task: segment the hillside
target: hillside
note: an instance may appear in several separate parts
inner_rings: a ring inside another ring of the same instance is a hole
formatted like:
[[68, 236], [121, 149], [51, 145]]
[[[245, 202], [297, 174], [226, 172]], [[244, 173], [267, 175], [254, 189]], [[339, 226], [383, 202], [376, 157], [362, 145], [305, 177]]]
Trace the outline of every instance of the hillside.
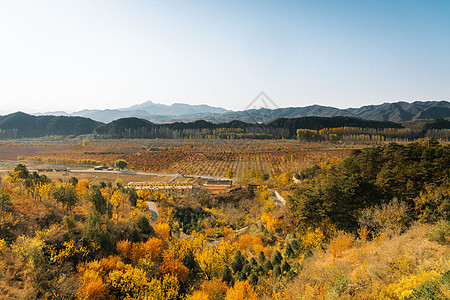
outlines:
[[435, 138], [448, 138], [450, 126], [450, 122], [444, 119], [434, 120], [416, 120], [400, 123], [396, 122], [367, 120], [346, 116], [322, 117], [313, 116], [292, 118], [279, 118], [267, 123], [254, 123], [237, 120], [220, 123], [215, 123], [205, 120], [197, 120], [190, 122], [178, 122], [163, 124], [157, 124], [142, 118], [121, 118], [105, 124], [87, 118], [67, 116], [33, 116], [20, 112], [0, 117], [0, 138], [6, 139], [11, 138], [27, 138], [47, 136], [52, 135], [75, 136], [87, 134], [94, 134], [112, 138], [246, 138], [259, 139], [282, 138], [296, 138], [296, 129], [304, 129], [319, 130], [327, 128], [338, 128], [342, 127], [363, 128], [378, 130], [391, 128], [396, 129], [406, 128], [407, 138], [417, 138], [429, 136], [430, 131]]
[[74, 136], [92, 133], [95, 128], [102, 124], [102, 123], [87, 118], [67, 116], [33, 116], [21, 112], [17, 112], [6, 116], [0, 116], [0, 138], [22, 138], [39, 137], [53, 135]]
[[[418, 142], [402, 145], [394, 143], [374, 148], [355, 149], [344, 159], [329, 159], [334, 147], [326, 149], [327, 155], [317, 159], [317, 146], [310, 149], [309, 168], [294, 168], [302, 180], [294, 184], [291, 171], [276, 176], [263, 176], [251, 169], [237, 181], [233, 180], [233, 187], [218, 195], [202, 189], [169, 195], [172, 178], [164, 189], [152, 190], [143, 187], [125, 187], [121, 178], [110, 176], [115, 182], [99, 180], [105, 172], [97, 173], [92, 181], [84, 177], [86, 173], [71, 172], [59, 180], [52, 180], [43, 173], [30, 172], [24, 164], [18, 164], [0, 183], [0, 298], [9, 299], [126, 299], [185, 300], [206, 299], [228, 300], [239, 299], [374, 299], [416, 300], [423, 299], [450, 299], [450, 183], [449, 179], [450, 147], [436, 142], [428, 143]], [[286, 198], [286, 205], [277, 205], [271, 195], [274, 188]], [[157, 203], [158, 219], [148, 209], [148, 202]], [[263, 146], [257, 151], [273, 157], [273, 151]], [[223, 157], [224, 151], [217, 147], [208, 153], [209, 158], [214, 152]], [[189, 149], [200, 147], [205, 143], [189, 141]], [[167, 152], [169, 147], [155, 147], [150, 152]], [[284, 159], [285, 163], [292, 164], [292, 160]], [[181, 176], [180, 183], [189, 179]], [[166, 156], [162, 164], [171, 160]]]
[[155, 124], [143, 119], [131, 118], [120, 119], [107, 124], [102, 125], [95, 129], [94, 133], [101, 134], [116, 138], [128, 137], [141, 138], [146, 137], [153, 138], [157, 137], [162, 138], [178, 138], [188, 137], [193, 135], [199, 138], [203, 138], [207, 135], [215, 135], [219, 129], [222, 133], [234, 134], [236, 139], [236, 133], [245, 134], [241, 137], [252, 138], [296, 138], [296, 130], [300, 128], [313, 129], [319, 130], [324, 128], [337, 127], [350, 127], [373, 128], [377, 129], [386, 128], [403, 128], [403, 125], [392, 122], [370, 121], [349, 117], [302, 117], [289, 119], [285, 118], [281, 118], [265, 124], [250, 123], [236, 120], [224, 123], [214, 123], [202, 120], [187, 123], [179, 122], [168, 124]]

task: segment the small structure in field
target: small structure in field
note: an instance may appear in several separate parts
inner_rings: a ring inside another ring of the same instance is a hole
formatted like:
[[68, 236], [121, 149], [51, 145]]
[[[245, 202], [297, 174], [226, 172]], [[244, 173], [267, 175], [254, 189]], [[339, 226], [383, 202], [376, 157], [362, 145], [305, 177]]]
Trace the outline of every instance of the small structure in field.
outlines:
[[144, 190], [157, 191], [163, 193], [168, 197], [173, 196], [180, 196], [193, 193], [195, 191], [200, 189], [200, 186], [196, 185], [188, 184], [177, 183], [145, 182], [131, 182], [127, 184], [127, 187], [132, 188], [139, 190]]
[[213, 194], [219, 194], [223, 192], [228, 191], [232, 186], [232, 181], [230, 180], [208, 180], [206, 184], [203, 185], [204, 188], [208, 190]]

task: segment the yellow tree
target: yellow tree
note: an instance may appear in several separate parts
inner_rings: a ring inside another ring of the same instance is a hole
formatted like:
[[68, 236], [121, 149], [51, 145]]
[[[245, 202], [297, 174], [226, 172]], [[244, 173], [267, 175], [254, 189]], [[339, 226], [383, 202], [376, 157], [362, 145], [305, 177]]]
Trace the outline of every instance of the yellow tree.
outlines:
[[265, 213], [265, 212], [261, 214], [261, 219], [266, 225], [268, 230], [275, 230], [280, 227], [280, 223], [278, 219], [272, 217], [270, 213]]
[[111, 195], [111, 191], [112, 192], [110, 187], [105, 187], [100, 190], [102, 195], [106, 200], [110, 200]]
[[119, 211], [119, 206], [124, 203], [125, 199], [125, 194], [120, 191], [121, 190], [116, 190], [112, 195], [110, 199], [111, 204], [113, 205], [116, 215], [116, 223], [118, 223]]
[[81, 200], [82, 197], [83, 198], [88, 190], [90, 182], [89, 183], [89, 179], [85, 179], [87, 178], [83, 179], [80, 179], [77, 184], [76, 186], [76, 190]]
[[28, 188], [29, 191], [35, 200], [39, 199], [39, 200], [48, 198], [49, 193], [51, 188], [51, 184], [49, 183], [43, 183], [39, 181], [37, 182], [32, 183], [31, 187]]
[[251, 285], [246, 280], [244, 281], [239, 281], [235, 283], [234, 287], [230, 288], [227, 292], [226, 295], [225, 300], [240, 300], [244, 299], [249, 300], [256, 300], [258, 299], [257, 294]]
[[214, 247], [207, 247], [202, 253], [198, 255], [197, 260], [200, 267], [206, 276], [207, 279], [211, 279], [214, 277], [219, 277], [222, 270], [225, 264], [225, 263], [221, 256]]
[[216, 251], [218, 255], [224, 263], [228, 263], [232, 255], [235, 250], [235, 246], [229, 241], [224, 241], [215, 246], [215, 251]]
[[178, 298], [178, 291], [180, 287], [178, 279], [174, 276], [168, 274], [163, 276], [162, 280], [156, 279], [157, 278], [152, 279], [149, 285], [149, 291], [146, 299], [159, 300], [174, 300]]
[[114, 294], [120, 299], [136, 299], [140, 296], [147, 292], [149, 283], [148, 284], [146, 273], [141, 269], [132, 267], [131, 265], [127, 265], [125, 270], [114, 270], [108, 274], [108, 281], [110, 285], [110, 291]]
[[196, 290], [198, 291], [194, 291], [193, 294], [192, 294], [185, 299], [189, 300], [210, 300], [209, 294], [205, 291], [201, 290]]
[[154, 228], [157, 235], [160, 239], [167, 241], [170, 236], [170, 231], [171, 229], [169, 224], [161, 221], [158, 221]]

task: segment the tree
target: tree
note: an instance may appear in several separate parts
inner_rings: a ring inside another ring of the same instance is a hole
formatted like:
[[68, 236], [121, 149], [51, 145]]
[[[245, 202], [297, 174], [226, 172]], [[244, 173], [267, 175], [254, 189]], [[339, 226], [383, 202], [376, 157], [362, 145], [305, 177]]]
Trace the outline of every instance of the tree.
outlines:
[[292, 258], [294, 256], [294, 252], [292, 247], [291, 244], [287, 244], [286, 248], [285, 249], [285, 257], [288, 258]]
[[89, 195], [89, 199], [93, 204], [95, 209], [98, 213], [103, 215], [107, 213], [108, 211], [108, 204], [106, 199], [103, 195], [102, 191], [97, 187], [95, 185], [90, 191]]
[[282, 259], [281, 253], [277, 250], [276, 250], [273, 255], [272, 258], [272, 263], [275, 267], [275, 265], [279, 265], [281, 263]]
[[2, 190], [0, 190], [0, 207], [2, 211], [6, 206], [8, 206], [12, 205], [10, 194]]
[[223, 300], [225, 297], [227, 290], [227, 286], [221, 279], [214, 277], [210, 280], [208, 280], [203, 283], [201, 287], [202, 287], [202, 291], [204, 291], [208, 294], [209, 298], [209, 299], [216, 300]]
[[119, 159], [115, 161], [114, 164], [115, 167], [120, 169], [122, 170], [126, 168], [128, 164], [125, 160], [121, 159]]
[[200, 267], [206, 276], [206, 278], [211, 279], [219, 276], [225, 264], [219, 253], [212, 247], [207, 247], [197, 258]]
[[282, 272], [281, 273], [281, 269], [279, 265], [278, 265], [274, 268], [273, 273], [275, 277], [279, 277], [280, 276]]
[[257, 300], [258, 298], [256, 293], [252, 286], [247, 282], [249, 281], [238, 281], [234, 286], [228, 290], [226, 295], [225, 300], [239, 300], [243, 299], [252, 300]]
[[260, 264], [264, 263], [266, 259], [265, 255], [263, 251], [260, 251], [258, 256], [258, 260]]
[[17, 177], [22, 179], [26, 179], [30, 176], [29, 172], [27, 168], [24, 164], [18, 163], [20, 164], [17, 164], [14, 170], [14, 171], [17, 175]]
[[148, 284], [145, 272], [138, 268], [134, 268], [130, 265], [128, 265], [125, 270], [115, 270], [109, 273], [108, 278], [111, 286], [110, 291], [115, 297], [114, 298], [122, 299], [127, 298], [137, 298], [138, 295], [141, 295], [146, 292]]
[[53, 194], [53, 198], [54, 197], [56, 201], [60, 202], [64, 205], [65, 205], [68, 211], [70, 212], [73, 207], [77, 204], [78, 200], [78, 196], [75, 190], [72, 185], [66, 184], [61, 184], [56, 190]]
[[284, 261], [281, 267], [281, 269], [283, 272], [285, 274], [290, 271], [291, 267], [287, 261]]
[[271, 262], [269, 261], [271, 260], [267, 260], [262, 266], [262, 270], [263, 269], [265, 273], [267, 273], [271, 270], [273, 270], [273, 266]]
[[232, 266], [233, 271], [236, 273], [242, 270], [243, 266], [244, 266], [245, 260], [240, 251], [238, 250], [235, 255], [234, 259], [231, 266]]
[[70, 184], [74, 186], [75, 187], [78, 183], [78, 179], [75, 177], [71, 177], [68, 182]]
[[118, 223], [118, 214], [119, 214], [118, 210], [120, 205], [124, 203], [125, 199], [125, 195], [120, 190], [116, 190], [111, 197], [110, 201], [111, 203], [114, 207], [116, 214], [116, 223]]
[[234, 175], [234, 172], [230, 169], [228, 169], [226, 173], [226, 176], [228, 179], [232, 179]]
[[231, 283], [233, 279], [231, 269], [227, 266], [229, 265], [225, 265], [222, 271], [222, 281], [226, 282], [227, 283]]
[[163, 261], [159, 267], [159, 271], [161, 275], [169, 274], [178, 278], [178, 279], [181, 283], [186, 278], [189, 273], [189, 269], [185, 266], [183, 264], [174, 251], [166, 251], [163, 256]]
[[249, 283], [253, 286], [256, 286], [258, 282], [258, 276], [254, 273], [252, 273], [248, 278]]

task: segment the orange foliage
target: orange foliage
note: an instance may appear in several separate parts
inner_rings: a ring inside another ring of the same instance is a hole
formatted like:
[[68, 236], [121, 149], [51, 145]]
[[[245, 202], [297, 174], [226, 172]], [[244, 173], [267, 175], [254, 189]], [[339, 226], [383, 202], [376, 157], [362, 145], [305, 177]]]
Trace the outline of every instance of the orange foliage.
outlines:
[[183, 281], [185, 279], [189, 272], [188, 268], [185, 266], [183, 264], [176, 254], [175, 251], [166, 251], [163, 256], [163, 261], [160, 266], [159, 268], [159, 272], [163, 275], [169, 274], [177, 277], [179, 281]]
[[209, 300], [211, 299], [208, 294], [208, 293], [202, 290], [196, 290], [198, 291], [193, 291], [195, 292], [186, 299], [190, 300]]
[[263, 246], [262, 241], [260, 237], [254, 237], [252, 241], [252, 251], [255, 256], [258, 255], [260, 251], [265, 251], [265, 247]]
[[243, 251], [247, 249], [252, 243], [252, 237], [248, 234], [243, 234], [239, 236], [237, 241], [236, 242], [236, 248], [241, 251]]
[[112, 192], [110, 187], [105, 187], [100, 190], [102, 195], [106, 200], [110, 200], [111, 195], [111, 191]]
[[344, 231], [337, 231], [335, 235], [331, 240], [329, 245], [331, 254], [333, 258], [333, 259], [337, 257], [342, 253], [347, 250], [351, 248], [353, 245], [354, 238], [353, 235]]
[[210, 280], [208, 280], [203, 283], [201, 287], [202, 291], [206, 292], [209, 297], [209, 299], [219, 300], [223, 300], [225, 297], [228, 287], [221, 279], [214, 277]]
[[108, 256], [110, 257], [102, 258], [100, 261], [101, 270], [105, 273], [107, 273], [114, 270], [124, 270], [126, 266], [122, 261], [120, 257], [116, 256]]
[[130, 241], [126, 240], [121, 240], [123, 241], [118, 241], [116, 244], [117, 251], [118, 251], [122, 258], [129, 258], [129, 257], [131, 253], [131, 247], [132, 245]]
[[99, 300], [106, 299], [106, 291], [102, 279], [96, 271], [90, 270], [86, 270], [82, 275], [81, 280], [81, 284], [78, 290], [77, 295], [79, 299], [88, 300]]
[[152, 238], [145, 242], [140, 242], [134, 243], [132, 244], [131, 253], [131, 260], [135, 263], [141, 258], [149, 258], [153, 260], [155, 260], [159, 255], [160, 254], [163, 247], [163, 241], [157, 238]]

